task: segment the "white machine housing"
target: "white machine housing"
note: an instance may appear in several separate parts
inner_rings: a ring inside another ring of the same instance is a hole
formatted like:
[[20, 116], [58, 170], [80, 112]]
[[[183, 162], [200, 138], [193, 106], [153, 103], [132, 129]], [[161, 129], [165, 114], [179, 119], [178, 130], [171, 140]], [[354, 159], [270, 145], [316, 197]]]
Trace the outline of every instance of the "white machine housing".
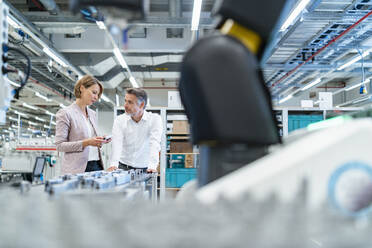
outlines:
[[[201, 188], [197, 193], [197, 198], [206, 203], [213, 203], [220, 197], [231, 199], [237, 198], [247, 193], [253, 197], [259, 199], [263, 199], [274, 193], [276, 194], [279, 199], [285, 202], [290, 201], [297, 195], [301, 185], [306, 178], [307, 184], [307, 204], [310, 209], [320, 207], [329, 200], [329, 187], [332, 175], [344, 166], [352, 163], [367, 165], [368, 169], [372, 169], [372, 155], [371, 151], [372, 137], [372, 119], [367, 119], [358, 119], [352, 120], [340, 125], [316, 131], [308, 134], [285, 145], [283, 145], [268, 155], [228, 175]], [[345, 191], [355, 190], [355, 180], [348, 184], [344, 182], [340, 190]], [[346, 196], [351, 200], [353, 192], [347, 192]], [[372, 175], [367, 175], [370, 179], [369, 188], [372, 184]]]

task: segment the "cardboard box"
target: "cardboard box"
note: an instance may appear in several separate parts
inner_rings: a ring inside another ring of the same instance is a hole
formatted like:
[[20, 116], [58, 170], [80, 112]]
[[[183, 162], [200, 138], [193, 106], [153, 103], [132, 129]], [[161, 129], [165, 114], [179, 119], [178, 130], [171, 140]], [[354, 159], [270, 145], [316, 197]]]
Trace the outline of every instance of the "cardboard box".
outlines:
[[168, 107], [178, 108], [182, 108], [183, 107], [181, 102], [180, 95], [178, 91], [168, 91]]
[[176, 120], [174, 121], [173, 122], [173, 127], [172, 132], [175, 133], [185, 134], [186, 132], [188, 135], [189, 131], [189, 125], [187, 121]]
[[186, 154], [185, 157], [185, 168], [192, 168], [196, 167], [194, 165], [194, 156], [196, 155], [192, 154]]
[[171, 141], [170, 144], [170, 153], [191, 153], [193, 151], [193, 147], [191, 143], [184, 141]]

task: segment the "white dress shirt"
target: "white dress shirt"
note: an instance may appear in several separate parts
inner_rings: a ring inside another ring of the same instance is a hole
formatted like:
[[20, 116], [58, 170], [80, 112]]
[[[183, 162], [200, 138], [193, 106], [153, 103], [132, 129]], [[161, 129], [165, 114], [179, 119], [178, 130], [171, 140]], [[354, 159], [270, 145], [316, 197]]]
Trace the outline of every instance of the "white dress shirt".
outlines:
[[[100, 160], [98, 151], [98, 147], [91, 146], [87, 146], [87, 148], [89, 151], [88, 161], [96, 161]], [[87, 118], [83, 118], [85, 119], [86, 127], [88, 131], [88, 135], [89, 137], [93, 137], [94, 135], [94, 130], [92, 125], [88, 119]]]
[[159, 162], [159, 155], [161, 138], [163, 131], [163, 124], [160, 115], [145, 111], [139, 122], [135, 122], [129, 115], [125, 114], [120, 115], [115, 119], [112, 131], [112, 153], [111, 166], [115, 166], [118, 167], [119, 161], [124, 164], [138, 168], [143, 168], [156, 169]]

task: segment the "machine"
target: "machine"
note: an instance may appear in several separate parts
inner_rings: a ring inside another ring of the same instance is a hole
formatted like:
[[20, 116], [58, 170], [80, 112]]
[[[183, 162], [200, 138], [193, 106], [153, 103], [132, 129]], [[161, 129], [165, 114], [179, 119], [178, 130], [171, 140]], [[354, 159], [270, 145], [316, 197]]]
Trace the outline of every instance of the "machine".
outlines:
[[[235, 1], [223, 1], [216, 12], [223, 17], [219, 28], [221, 33], [205, 37], [197, 41], [185, 55], [181, 68], [181, 77], [179, 87], [181, 97], [191, 128], [192, 143], [200, 146], [200, 165], [198, 182], [200, 187], [205, 185], [267, 154], [267, 148], [271, 145], [280, 143], [280, 139], [276, 121], [273, 113], [270, 93], [264, 82], [262, 73], [259, 68], [258, 61], [287, 1], [253, 1], [237, 0]], [[259, 11], [270, 5], [272, 11]]]

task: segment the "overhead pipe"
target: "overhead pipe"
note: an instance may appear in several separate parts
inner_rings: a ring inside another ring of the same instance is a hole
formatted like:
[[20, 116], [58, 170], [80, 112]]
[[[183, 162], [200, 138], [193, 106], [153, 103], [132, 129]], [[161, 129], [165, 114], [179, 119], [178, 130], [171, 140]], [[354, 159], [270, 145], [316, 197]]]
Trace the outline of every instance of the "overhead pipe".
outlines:
[[320, 53], [324, 50], [329, 46], [335, 42], [340, 38], [350, 31], [350, 30], [354, 28], [372, 14], [372, 11], [371, 11], [368, 13], [340, 34], [334, 38], [328, 43], [324, 46], [320, 48], [320, 49], [307, 59], [305, 61], [298, 65], [290, 71], [288, 72], [277, 81], [270, 86], [270, 90], [271, 89], [281, 82], [286, 78], [291, 75], [299, 68], [311, 60]]
[[[35, 25], [26, 19], [26, 17], [11, 4], [7, 0], [3, 0], [3, 4], [4, 2], [9, 8], [9, 12], [21, 23], [24, 28], [23, 32], [25, 32], [40, 45], [44, 44], [50, 48], [56, 54], [60, 57], [64, 58], [54, 47], [52, 42], [48, 39], [37, 29]], [[68, 61], [66, 60], [67, 63], [72, 70], [73, 71], [78, 75], [84, 75], [84, 72], [79, 68], [75, 66]]]
[[[169, 17], [174, 18], [181, 18], [182, 16], [182, 1], [180, 0], [168, 0], [169, 6]], [[183, 29], [181, 28], [171, 28], [170, 27], [169, 32], [176, 37], [180, 37], [182, 35]]]

